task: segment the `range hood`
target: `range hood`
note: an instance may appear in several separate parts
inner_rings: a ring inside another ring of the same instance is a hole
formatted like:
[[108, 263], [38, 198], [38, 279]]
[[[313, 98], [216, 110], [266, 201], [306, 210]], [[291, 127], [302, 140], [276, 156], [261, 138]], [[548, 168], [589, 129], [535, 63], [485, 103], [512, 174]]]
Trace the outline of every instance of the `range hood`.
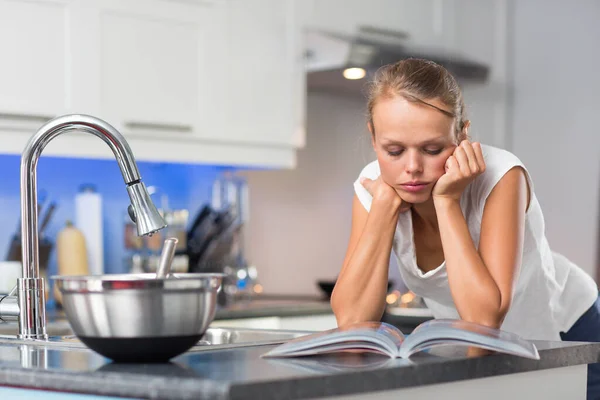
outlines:
[[[425, 58], [438, 63], [446, 68], [456, 77], [459, 82], [485, 82], [489, 75], [489, 67], [481, 63], [450, 53], [446, 50], [420, 46], [416, 47], [409, 44], [408, 35], [402, 32], [393, 31], [367, 26], [361, 26], [355, 35], [347, 35], [319, 30], [308, 31], [305, 36], [307, 48], [307, 86], [309, 91], [329, 92], [349, 95], [364, 96], [367, 82], [379, 67], [407, 58]], [[364, 78], [353, 80], [344, 78], [343, 73], [348, 68], [363, 68], [367, 74]]]

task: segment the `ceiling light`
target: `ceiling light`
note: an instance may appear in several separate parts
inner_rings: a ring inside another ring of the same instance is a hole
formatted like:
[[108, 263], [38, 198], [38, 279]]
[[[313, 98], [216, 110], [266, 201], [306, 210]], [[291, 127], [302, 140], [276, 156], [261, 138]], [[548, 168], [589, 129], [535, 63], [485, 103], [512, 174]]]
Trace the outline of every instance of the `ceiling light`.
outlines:
[[343, 75], [346, 79], [353, 80], [361, 79], [365, 77], [366, 73], [365, 69], [361, 68], [348, 68], [343, 71]]

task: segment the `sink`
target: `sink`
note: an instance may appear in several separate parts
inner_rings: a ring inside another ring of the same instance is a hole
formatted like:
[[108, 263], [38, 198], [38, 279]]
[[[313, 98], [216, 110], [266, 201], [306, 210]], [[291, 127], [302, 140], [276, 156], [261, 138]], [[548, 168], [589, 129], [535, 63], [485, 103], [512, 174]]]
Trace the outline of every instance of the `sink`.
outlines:
[[298, 337], [313, 333], [312, 331], [271, 330], [254, 329], [246, 328], [211, 328], [209, 327], [202, 339], [192, 350], [197, 350], [203, 347], [208, 347], [212, 348], [219, 347], [231, 347], [250, 346], [276, 344], [285, 342]]
[[[200, 341], [187, 352], [195, 352], [242, 347], [270, 345], [283, 343], [292, 339], [315, 332], [309, 331], [273, 330], [242, 328], [225, 328], [209, 327]], [[25, 340], [17, 338], [18, 328], [17, 323], [0, 323], [0, 343], [29, 344], [50, 347], [76, 348], [85, 349], [86, 347], [73, 333], [67, 320], [58, 320], [47, 323], [48, 341], [34, 340]]]

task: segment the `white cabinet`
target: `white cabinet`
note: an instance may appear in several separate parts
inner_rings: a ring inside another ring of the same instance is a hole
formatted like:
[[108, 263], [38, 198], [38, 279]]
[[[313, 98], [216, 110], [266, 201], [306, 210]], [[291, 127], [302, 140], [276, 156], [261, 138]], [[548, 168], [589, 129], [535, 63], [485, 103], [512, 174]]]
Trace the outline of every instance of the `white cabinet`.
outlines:
[[483, 84], [471, 85], [467, 83], [461, 83], [468, 113], [472, 121], [471, 135], [473, 139], [503, 148], [510, 146], [509, 140], [511, 128], [507, 125], [510, 121], [509, 93], [510, 87], [510, 57], [511, 3], [506, 0], [499, 0], [492, 2], [483, 2], [476, 0], [454, 0], [455, 30], [453, 48], [458, 49], [463, 56], [490, 66], [490, 75], [488, 81]]
[[220, 2], [145, 1], [138, 0], [116, 1], [98, 0], [98, 23], [97, 38], [99, 46], [100, 115], [117, 122], [125, 135], [139, 135], [161, 139], [186, 141], [210, 137], [219, 137], [217, 129], [225, 96], [221, 96], [218, 84], [226, 78], [221, 63], [226, 45], [225, 8]]
[[[304, 76], [299, 24], [295, 20], [294, 0], [0, 0], [0, 50], [6, 58], [0, 65], [0, 139], [3, 153], [20, 153], [30, 136], [49, 118], [66, 113], [85, 113], [100, 117], [116, 127], [127, 137], [137, 159], [152, 161], [194, 162], [251, 166], [292, 167], [295, 163], [295, 148], [303, 145], [303, 126]], [[94, 138], [72, 134], [52, 142], [43, 154], [83, 157], [112, 157], [111, 152]]]
[[506, 69], [505, 55], [510, 24], [510, 5], [507, 0], [499, 0], [492, 2], [483, 2], [475, 0], [454, 0], [455, 29], [454, 40], [454, 46], [460, 49], [462, 54], [474, 60], [494, 66], [492, 73]]
[[228, 88], [227, 106], [228, 116], [226, 123], [228, 127], [227, 137], [240, 142], [303, 146], [304, 139], [295, 129], [300, 123], [297, 112], [302, 109], [304, 87], [303, 50], [301, 44], [296, 9], [297, 2], [293, 0], [230, 0], [227, 25], [229, 29], [229, 47], [230, 55], [228, 63], [222, 66], [227, 71], [226, 84]]
[[0, 113], [4, 120], [11, 120], [15, 123], [26, 121], [40, 123], [51, 116], [66, 112], [69, 107], [69, 78], [66, 74], [70, 52], [69, 39], [69, 12], [71, 1], [30, 1], [0, 0], [0, 46], [2, 57], [0, 65]]
[[409, 34], [408, 43], [415, 44], [434, 45], [446, 40], [447, 30], [446, 10], [453, 0], [373, 0], [369, 1], [359, 0], [312, 0], [306, 7], [310, 7], [308, 27], [331, 32], [353, 35], [358, 32], [359, 27], [373, 27], [379, 29]]
[[[368, 49], [353, 46], [355, 39], [366, 39], [401, 46], [423, 53], [427, 51], [434, 52], [443, 52], [454, 49], [455, 37], [456, 13], [462, 11], [456, 5], [457, 0], [375, 0], [371, 1], [353, 0], [307, 0], [302, 3], [302, 12], [305, 20], [307, 49], [310, 55], [307, 69], [311, 72], [343, 68], [348, 66], [351, 58], [360, 59], [362, 55], [369, 55]], [[329, 80], [332, 78], [325, 75], [316, 80]], [[325, 86], [336, 86], [335, 82], [328, 82]]]

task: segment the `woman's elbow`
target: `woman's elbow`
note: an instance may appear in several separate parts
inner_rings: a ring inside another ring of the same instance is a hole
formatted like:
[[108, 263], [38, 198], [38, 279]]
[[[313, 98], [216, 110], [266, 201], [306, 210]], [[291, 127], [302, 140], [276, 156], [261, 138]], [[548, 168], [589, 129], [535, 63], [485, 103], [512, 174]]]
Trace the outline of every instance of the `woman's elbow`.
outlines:
[[363, 322], [357, 315], [348, 313], [334, 313], [336, 319], [337, 327], [341, 327], [361, 322]]
[[481, 315], [473, 319], [473, 321], [482, 325], [497, 329], [500, 329], [510, 307], [510, 301], [505, 304], [501, 303], [500, 306], [492, 310], [489, 310]]
[[505, 299], [503, 298], [501, 301], [501, 303], [499, 308], [496, 314], [496, 318], [497, 324], [499, 329], [503, 322], [510, 309], [511, 305], [511, 300], [513, 300], [509, 297]]
[[360, 322], [360, 318], [357, 313], [353, 312], [353, 307], [349, 307], [346, 299], [346, 301], [341, 297], [339, 293], [336, 295], [335, 289], [331, 296], [330, 303], [331, 307], [337, 322], [338, 327], [348, 325], [353, 323]]
[[343, 302], [338, 293], [337, 294], [334, 288], [330, 300], [330, 305], [336, 319], [338, 327], [346, 324], [348, 319], [347, 311], [347, 307], [344, 306]]

